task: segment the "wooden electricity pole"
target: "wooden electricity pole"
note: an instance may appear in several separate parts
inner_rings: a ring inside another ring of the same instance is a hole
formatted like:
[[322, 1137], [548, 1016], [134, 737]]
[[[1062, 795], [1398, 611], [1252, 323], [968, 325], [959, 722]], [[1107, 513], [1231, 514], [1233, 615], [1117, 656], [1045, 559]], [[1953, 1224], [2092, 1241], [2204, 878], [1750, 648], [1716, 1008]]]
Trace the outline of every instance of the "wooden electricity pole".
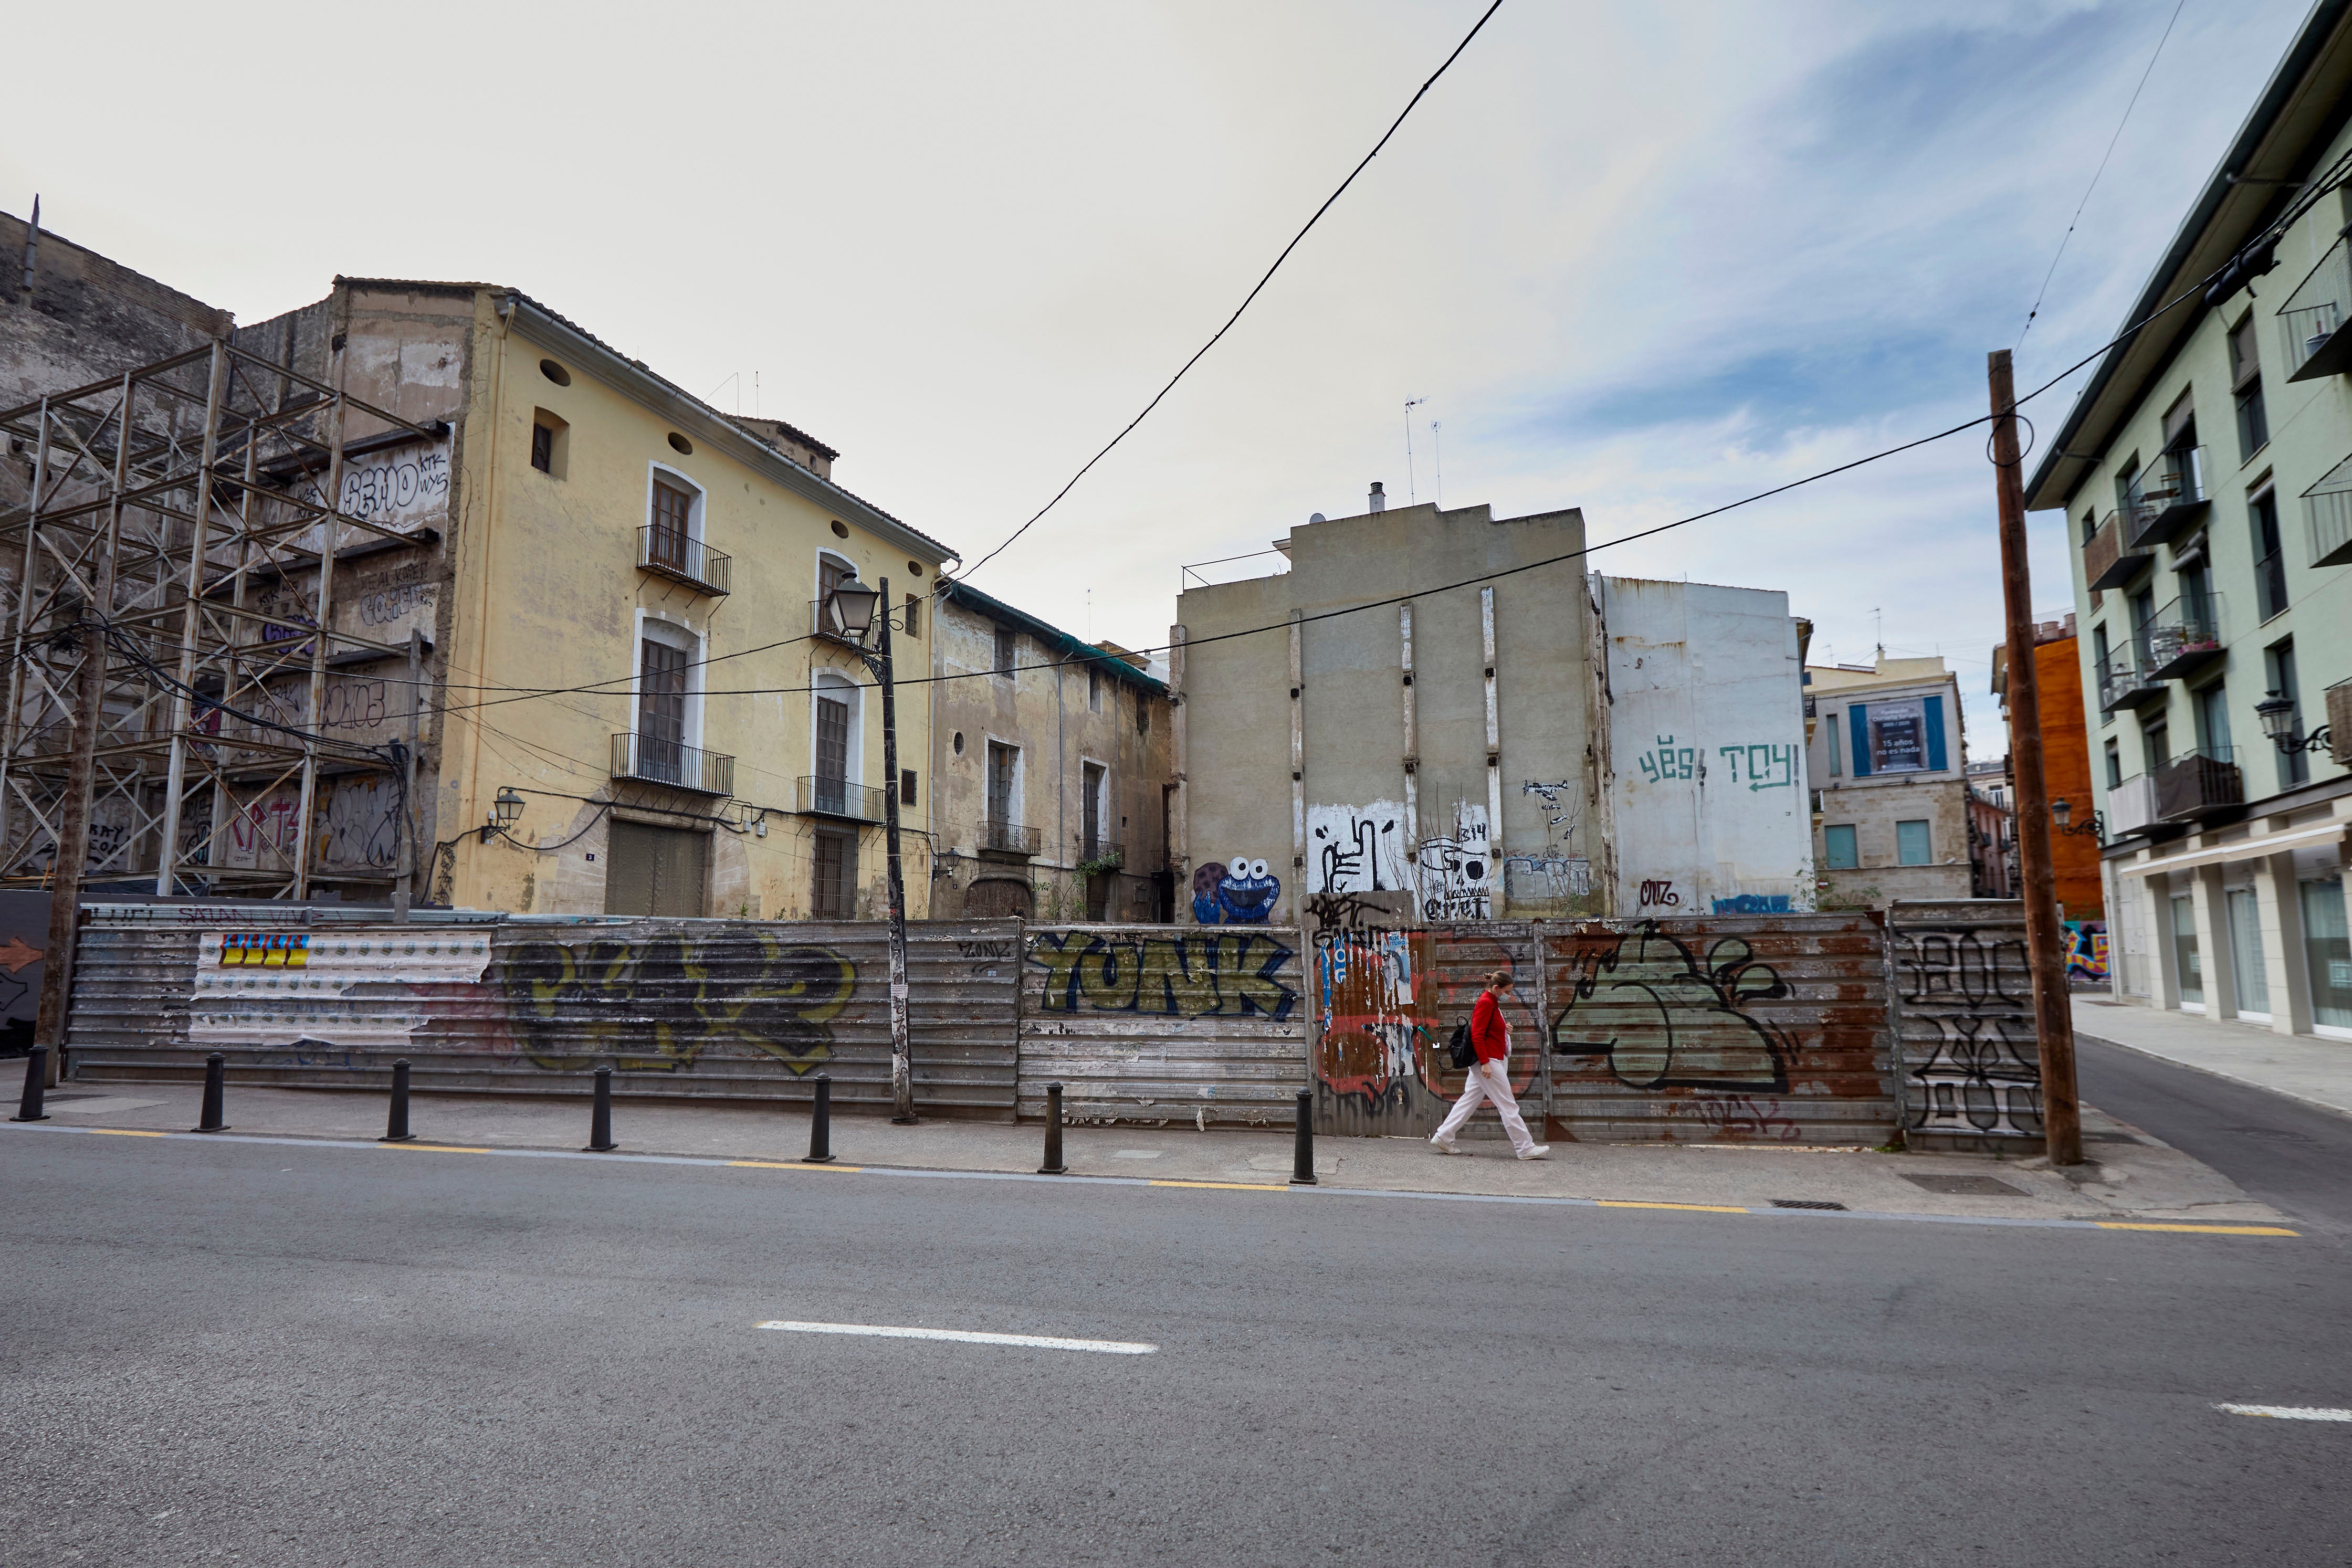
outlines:
[[1989, 371], [2007, 646], [2006, 683], [2027, 937], [2039, 1051], [2046, 1152], [2053, 1166], [2071, 1166], [2083, 1161], [2071, 1009], [2063, 973], [2041, 729], [2021, 472], [2011, 351], [1999, 350], [1990, 355]]

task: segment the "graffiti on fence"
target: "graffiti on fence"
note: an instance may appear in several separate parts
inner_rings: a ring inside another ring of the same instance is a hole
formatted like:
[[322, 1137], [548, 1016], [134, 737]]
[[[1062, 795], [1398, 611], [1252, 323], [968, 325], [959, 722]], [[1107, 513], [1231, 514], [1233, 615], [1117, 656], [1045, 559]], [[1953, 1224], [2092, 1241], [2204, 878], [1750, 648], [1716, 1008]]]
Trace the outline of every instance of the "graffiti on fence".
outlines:
[[764, 933], [748, 933], [719, 943], [671, 936], [635, 940], [532, 941], [517, 947], [504, 966], [504, 984], [510, 1019], [530, 1061], [551, 1070], [578, 1070], [609, 1058], [621, 1071], [671, 1071], [691, 1067], [710, 1043], [742, 1041], [781, 1061], [795, 1074], [805, 1074], [831, 1055], [831, 1023], [847, 1006], [857, 980], [854, 964], [831, 948], [793, 943]]
[[1688, 1088], [1785, 1092], [1793, 1044], [1780, 1027], [1749, 1012], [1752, 1001], [1788, 997], [1789, 989], [1771, 967], [1754, 957], [1747, 942], [1737, 936], [1722, 936], [1708, 948], [1704, 961], [1683, 941], [1647, 921], [1628, 933], [1595, 928], [1565, 939], [1570, 962], [1568, 999], [1553, 1018], [1552, 1050], [1557, 1056], [1601, 1056], [1619, 1081], [1639, 1089]]
[[2104, 985], [2109, 979], [2109, 957], [2108, 935], [2103, 923], [2065, 921], [2066, 977], [2068, 980]]
[[1270, 874], [1267, 862], [1237, 855], [1227, 862], [1210, 862], [1196, 868], [1192, 881], [1192, 909], [1196, 925], [1267, 925], [1282, 891], [1279, 879]]
[[1296, 952], [1270, 935], [1132, 938], [1103, 932], [1045, 932], [1030, 936], [1027, 960], [1045, 972], [1041, 986], [1041, 1004], [1048, 1012], [1115, 1011], [1186, 1019], [1202, 1017], [1289, 1019], [1298, 997], [1281, 977]]
[[2033, 1023], [2027, 954], [2023, 940], [1969, 929], [1897, 929], [1897, 986], [1906, 1027], [1915, 1022], [1931, 1027], [1936, 1037], [1924, 1060], [1908, 1063], [1908, 1076], [1918, 1088], [1917, 1103], [1909, 1107], [1907, 1125], [1923, 1130], [1946, 1130], [1995, 1136], [2039, 1137], [2042, 1134], [2038, 1046]]
[[1315, 940], [1318, 993], [1324, 1017], [1317, 1043], [1316, 1069], [1319, 1081], [1335, 1093], [1359, 1096], [1376, 1105], [1402, 1092], [1420, 1073], [1423, 1047], [1434, 1041], [1434, 1033], [1417, 1017], [1416, 985], [1427, 967], [1428, 937], [1423, 933], [1392, 930], [1318, 933]]
[[1305, 919], [1310, 928], [1348, 930], [1399, 927], [1412, 925], [1418, 917], [1410, 891], [1386, 893], [1311, 894], [1305, 902]]

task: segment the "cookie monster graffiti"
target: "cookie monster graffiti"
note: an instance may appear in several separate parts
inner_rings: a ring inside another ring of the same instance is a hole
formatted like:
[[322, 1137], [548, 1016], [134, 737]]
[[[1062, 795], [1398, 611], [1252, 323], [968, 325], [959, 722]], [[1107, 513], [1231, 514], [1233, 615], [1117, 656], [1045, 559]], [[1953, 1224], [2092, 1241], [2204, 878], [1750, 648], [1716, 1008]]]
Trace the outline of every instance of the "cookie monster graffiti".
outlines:
[[1226, 862], [1209, 862], [1195, 869], [1192, 881], [1192, 909], [1196, 925], [1266, 925], [1281, 894], [1281, 881], [1270, 874], [1267, 862], [1237, 855]]

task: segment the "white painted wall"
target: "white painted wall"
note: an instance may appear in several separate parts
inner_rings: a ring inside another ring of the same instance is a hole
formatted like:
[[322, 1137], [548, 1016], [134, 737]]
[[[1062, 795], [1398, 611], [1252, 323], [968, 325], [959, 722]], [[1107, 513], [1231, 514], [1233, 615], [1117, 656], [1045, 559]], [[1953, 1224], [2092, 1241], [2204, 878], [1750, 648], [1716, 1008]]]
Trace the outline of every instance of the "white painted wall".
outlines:
[[1595, 577], [1595, 597], [1601, 605], [1612, 702], [1605, 707], [1614, 768], [1608, 793], [1616, 874], [1613, 904], [1619, 915], [1713, 914], [1719, 903], [1753, 897], [1758, 910], [1807, 911], [1813, 907], [1811, 807], [1805, 763], [1801, 654], [1796, 628], [1783, 592], [1696, 584]]

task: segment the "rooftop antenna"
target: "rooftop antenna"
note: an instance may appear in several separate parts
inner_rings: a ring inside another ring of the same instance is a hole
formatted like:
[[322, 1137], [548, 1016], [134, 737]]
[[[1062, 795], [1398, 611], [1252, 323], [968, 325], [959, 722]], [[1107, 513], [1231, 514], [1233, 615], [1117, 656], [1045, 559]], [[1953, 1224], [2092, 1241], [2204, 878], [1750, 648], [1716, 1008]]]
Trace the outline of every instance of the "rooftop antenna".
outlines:
[[760, 372], [755, 369], [754, 377], [755, 408], [754, 414], [755, 418], [760, 417]]
[[1405, 431], [1407, 448], [1409, 491], [1409, 505], [1417, 500], [1417, 492], [1414, 483], [1411, 413], [1412, 408], [1426, 402], [1425, 398], [1408, 399], [1403, 405], [1405, 416]]
[[1440, 423], [1433, 420], [1429, 426], [1432, 433], [1435, 470], [1436, 506], [1443, 510], [1442, 473], [1442, 444], [1440, 437]]
[[1883, 640], [1883, 614], [1880, 607], [1874, 607], [1875, 648], [1876, 662], [1883, 663], [1885, 651]]

